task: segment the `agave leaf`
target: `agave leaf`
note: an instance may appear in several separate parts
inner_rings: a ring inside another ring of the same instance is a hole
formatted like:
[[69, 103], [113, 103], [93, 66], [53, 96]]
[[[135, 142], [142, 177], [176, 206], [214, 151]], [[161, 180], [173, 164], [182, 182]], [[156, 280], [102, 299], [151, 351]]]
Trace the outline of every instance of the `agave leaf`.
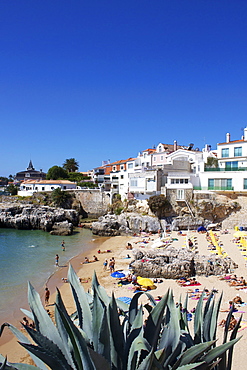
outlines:
[[220, 307], [222, 300], [223, 294], [222, 292], [219, 298], [216, 302], [214, 306], [214, 309], [211, 317], [210, 330], [210, 340], [214, 340], [216, 339], [216, 335], [217, 329], [218, 318]]
[[[235, 339], [239, 328], [241, 323], [242, 317], [244, 315], [241, 315], [238, 321], [231, 334], [230, 339], [231, 340]], [[231, 347], [228, 352], [227, 363], [227, 365], [226, 370], [230, 370], [232, 365], [233, 349], [233, 347]], [[240, 339], [242, 336], [239, 338]]]
[[[4, 327], [8, 327], [14, 335], [15, 335], [19, 342], [25, 343], [29, 344], [30, 342], [28, 338], [20, 331], [14, 326], [8, 323], [5, 323], [1, 325], [0, 332], [0, 337], [2, 333], [4, 328]], [[32, 359], [37, 366], [42, 370], [47, 370], [47, 368], [43, 362], [37, 357], [31, 353], [29, 353]]]
[[34, 321], [34, 317], [31, 311], [21, 308], [20, 309], [24, 314], [26, 316], [31, 320]]
[[142, 306], [141, 306], [137, 315], [134, 321], [129, 334], [127, 337], [124, 350], [124, 355], [123, 360], [124, 358], [123, 367], [123, 368], [127, 368], [128, 354], [133, 341], [141, 334], [141, 331], [143, 334], [143, 313]]
[[185, 300], [183, 306], [184, 309], [182, 313], [182, 320], [180, 321], [180, 325], [181, 329], [185, 330], [186, 329], [189, 333], [188, 321], [187, 317], [188, 307], [188, 294], [186, 294]]
[[155, 348], [159, 336], [161, 323], [163, 318], [164, 311], [166, 307], [168, 298], [170, 293], [169, 289], [167, 292], [154, 308], [147, 318], [146, 325], [144, 329], [144, 336], [151, 345]]
[[207, 299], [204, 307], [203, 316], [205, 319], [205, 315], [206, 317], [208, 311], [210, 307], [211, 301], [213, 297], [214, 293], [213, 295], [213, 291], [211, 291]]
[[108, 312], [109, 316], [109, 325], [113, 342], [114, 344], [115, 349], [118, 355], [118, 358], [122, 360], [123, 362], [123, 357], [124, 339], [121, 324], [119, 318], [117, 306], [116, 301], [114, 297], [114, 294], [112, 294], [112, 298], [110, 303]]
[[204, 314], [203, 327], [203, 331], [202, 336], [203, 334], [203, 340], [206, 341], [206, 342], [211, 340], [213, 338], [210, 338], [211, 321], [214, 309], [214, 301], [210, 302], [208, 298], [207, 304], [208, 302], [207, 309], [207, 310], [204, 309], [204, 313], [206, 311], [205, 316]]
[[123, 312], [127, 312], [129, 309], [129, 304], [128, 304], [124, 302], [119, 299], [116, 298], [116, 301], [117, 305], [121, 311], [122, 310]]
[[[137, 370], [151, 370], [153, 367], [154, 356], [153, 352], [150, 352], [143, 360], [139, 366], [138, 366]], [[157, 369], [158, 369], [157, 365], [156, 368]], [[161, 368], [162, 370], [162, 367]]]
[[60, 358], [56, 357], [53, 352], [48, 351], [48, 352], [42, 348], [38, 346], [32, 345], [33, 344], [19, 343], [30, 352], [34, 354], [50, 367], [53, 370], [58, 370], [56, 369], [63, 370], [71, 370], [76, 368], [72, 367], [67, 363], [67, 366], [65, 363], [61, 363]]
[[176, 369], [179, 370], [188, 370], [195, 369], [199, 367], [205, 363], [203, 362], [198, 362], [200, 363], [196, 363], [184, 365]]
[[229, 329], [229, 326], [231, 318], [234, 308], [234, 304], [233, 304], [227, 316], [225, 325], [224, 330], [224, 334], [223, 343], [226, 343]]
[[37, 367], [32, 365], [19, 363], [7, 363], [7, 365], [6, 366], [2, 368], [1, 366], [0, 369], [13, 370], [11, 369], [16, 370], [37, 370]]
[[168, 297], [167, 304], [169, 308], [170, 314], [170, 319], [166, 326], [164, 327], [159, 343], [159, 347], [161, 348], [165, 348], [166, 350], [166, 362], [169, 357], [175, 350], [175, 349], [178, 345], [180, 338], [180, 329], [179, 316], [181, 315], [179, 307], [175, 307], [175, 304], [171, 293]]
[[186, 350], [182, 355], [177, 361], [173, 367], [172, 369], [175, 370], [180, 367], [184, 365], [186, 365], [192, 362], [196, 361], [196, 359], [200, 357], [203, 353], [208, 351], [212, 346], [215, 342], [216, 341], [212, 341], [208, 342], [205, 342], [195, 345], [192, 347]]
[[104, 306], [104, 315], [102, 316], [102, 320], [100, 329], [99, 334], [99, 344], [98, 349], [99, 347], [99, 353], [103, 355], [108, 361], [110, 364], [112, 361], [112, 353], [114, 358], [115, 355], [116, 357], [116, 352], [114, 347], [112, 343], [112, 340], [109, 327], [108, 317], [108, 313], [106, 308]]
[[73, 357], [77, 365], [76, 368], [79, 370], [92, 370], [96, 369], [89, 354], [86, 343], [83, 337], [78, 329], [73, 323], [68, 314], [62, 310], [58, 305], [57, 307], [58, 311], [61, 316], [61, 319], [63, 323], [65, 328], [67, 331], [72, 345], [73, 351]]
[[223, 352], [224, 353], [238, 342], [240, 338], [237, 338], [233, 340], [223, 344], [210, 350], [206, 355], [202, 357], [202, 360], [208, 363], [209, 364], [213, 361], [222, 356]]
[[93, 275], [92, 282], [92, 288], [96, 291], [100, 298], [104, 303], [107, 306], [110, 301], [110, 297], [107, 294], [105, 289], [99, 284], [97, 276], [95, 270]]
[[[103, 319], [107, 319], [105, 315], [106, 309], [105, 305], [104, 304], [100, 299], [97, 293], [95, 292], [94, 296], [92, 312], [92, 322], [93, 338], [93, 342], [94, 350], [99, 353], [103, 353], [103, 349], [101, 345], [100, 347], [100, 337], [104, 334], [100, 332], [102, 327], [102, 323]], [[104, 330], [106, 329], [104, 325]]]
[[[74, 299], [76, 304], [78, 315], [79, 321], [79, 325], [86, 333], [90, 341], [94, 340], [93, 339], [92, 324], [92, 314], [89, 305], [86, 293], [85, 293], [84, 289], [80, 283], [76, 274], [72, 266], [70, 265], [69, 264], [68, 276], [68, 280], [71, 286]], [[84, 316], [84, 321], [83, 319]]]
[[41, 302], [39, 294], [35, 290], [29, 282], [28, 287], [28, 297], [29, 305], [33, 314], [36, 330], [38, 331], [49, 339], [59, 347], [65, 356], [69, 364], [73, 367], [73, 361], [71, 355], [67, 346], [62, 340], [60, 336], [56, 327], [44, 308]]
[[[62, 365], [64, 369], [71, 369], [71, 367], [68, 362], [66, 358], [58, 346], [53, 342], [38, 331], [35, 330], [27, 326], [24, 326], [26, 331], [37, 345], [37, 349], [39, 348], [47, 357], [52, 356], [57, 362], [61, 367]], [[48, 366], [50, 364], [42, 359]], [[24, 344], [26, 343], [19, 343], [22, 345], [26, 348]], [[25, 345], [29, 346], [29, 343]]]
[[201, 296], [197, 304], [194, 317], [194, 341], [196, 345], [202, 341], [202, 332], [203, 314], [203, 309], [202, 311], [203, 305], [203, 294], [201, 294]]
[[[137, 357], [140, 358], [140, 353], [141, 351], [150, 352], [147, 357], [149, 357], [151, 352], [151, 347], [145, 338], [142, 337], [144, 336], [138, 336], [138, 337], [134, 339], [130, 348], [128, 359], [127, 370], [133, 370], [137, 368], [132, 366], [135, 365], [139, 362], [138, 361]], [[138, 357], [138, 353], [139, 351], [139, 355]]]

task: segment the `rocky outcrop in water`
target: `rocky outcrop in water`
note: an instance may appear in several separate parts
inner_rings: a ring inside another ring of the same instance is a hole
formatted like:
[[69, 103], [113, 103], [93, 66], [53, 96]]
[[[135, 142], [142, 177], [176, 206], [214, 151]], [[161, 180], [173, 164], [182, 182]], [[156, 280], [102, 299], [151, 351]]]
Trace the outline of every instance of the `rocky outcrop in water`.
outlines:
[[180, 248], [168, 247], [164, 250], [151, 250], [147, 251], [137, 250], [133, 250], [133, 253], [135, 260], [130, 264], [134, 274], [144, 277], [158, 278], [177, 279], [182, 277], [191, 277], [197, 275], [203, 275], [207, 276], [212, 275], [219, 275], [230, 272], [228, 271], [238, 266], [232, 261], [230, 257], [223, 258], [215, 255], [205, 256], [186, 249]]
[[93, 222], [92, 227], [92, 232], [97, 235], [104, 236], [114, 236], [124, 234], [131, 234], [139, 232], [141, 228], [141, 230], [147, 232], [157, 233], [161, 226], [160, 222], [156, 217], [150, 216], [143, 216], [137, 213], [123, 213], [119, 215], [108, 214], [99, 218], [97, 222]]
[[55, 223], [60, 223], [66, 221], [72, 225], [78, 225], [78, 212], [74, 210], [70, 210], [66, 209], [50, 207], [46, 206], [24, 205], [20, 204], [2, 204], [0, 207], [0, 228], [30, 229], [39, 229], [50, 232], [52, 229]]
[[64, 236], [71, 235], [73, 232], [73, 224], [68, 222], [69, 221], [64, 221], [62, 222], [57, 222], [52, 226], [52, 230], [50, 232], [51, 235], [57, 235]]

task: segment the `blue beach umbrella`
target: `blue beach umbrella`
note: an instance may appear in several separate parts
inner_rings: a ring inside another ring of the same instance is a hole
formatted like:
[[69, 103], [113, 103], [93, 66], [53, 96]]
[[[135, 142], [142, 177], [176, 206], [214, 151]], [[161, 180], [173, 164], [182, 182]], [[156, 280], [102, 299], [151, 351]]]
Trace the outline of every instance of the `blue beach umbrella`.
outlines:
[[121, 272], [117, 271], [114, 272], [110, 275], [115, 278], [121, 278], [125, 277], [125, 274]]

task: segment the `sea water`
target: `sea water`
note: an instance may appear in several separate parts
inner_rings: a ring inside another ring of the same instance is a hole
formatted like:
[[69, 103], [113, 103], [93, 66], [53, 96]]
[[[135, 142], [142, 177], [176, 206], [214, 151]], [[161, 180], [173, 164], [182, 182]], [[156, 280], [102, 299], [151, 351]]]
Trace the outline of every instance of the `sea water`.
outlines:
[[[0, 229], [0, 310], [0, 324], [4, 321], [8, 320], [21, 306], [22, 302], [27, 300], [27, 283], [29, 280], [36, 290], [40, 290], [44, 285], [48, 278], [52, 274], [59, 268], [55, 266], [55, 255], [59, 254], [59, 266], [67, 265], [69, 259], [79, 254], [92, 248], [93, 244], [92, 239], [92, 233], [89, 229], [84, 229], [66, 237], [56, 236], [40, 230], [28, 230]], [[65, 251], [62, 251], [61, 241], [65, 240]]]

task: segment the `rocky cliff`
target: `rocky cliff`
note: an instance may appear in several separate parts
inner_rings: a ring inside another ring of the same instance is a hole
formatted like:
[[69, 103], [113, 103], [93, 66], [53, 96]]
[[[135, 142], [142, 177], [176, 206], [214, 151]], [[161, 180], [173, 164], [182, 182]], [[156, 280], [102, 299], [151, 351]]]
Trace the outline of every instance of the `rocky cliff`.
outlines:
[[[0, 227], [3, 228], [30, 229], [39, 229], [50, 232], [53, 231], [53, 234], [68, 235], [72, 233], [73, 225], [78, 225], [78, 212], [74, 210], [64, 209], [45, 206], [40, 206], [20, 204], [16, 203], [17, 204], [8, 203], [10, 204], [0, 204]], [[59, 229], [59, 225], [61, 226]]]
[[137, 233], [141, 230], [148, 232], [157, 233], [160, 228], [161, 230], [161, 223], [157, 218], [153, 216], [142, 215], [132, 212], [134, 213], [123, 213], [119, 215], [108, 214], [99, 218], [98, 221], [92, 224], [92, 230], [93, 234], [99, 235], [110, 236], [114, 236], [124, 234], [130, 234]]
[[143, 277], [177, 279], [182, 277], [191, 277], [197, 275], [203, 275], [207, 276], [212, 275], [219, 275], [230, 272], [228, 271], [237, 267], [237, 266], [229, 257], [223, 258], [219, 257], [216, 255], [204, 256], [183, 248], [175, 248], [171, 246], [163, 250], [151, 250], [147, 251], [139, 250], [133, 250], [133, 254], [135, 259], [131, 264], [131, 268], [135, 274]]

